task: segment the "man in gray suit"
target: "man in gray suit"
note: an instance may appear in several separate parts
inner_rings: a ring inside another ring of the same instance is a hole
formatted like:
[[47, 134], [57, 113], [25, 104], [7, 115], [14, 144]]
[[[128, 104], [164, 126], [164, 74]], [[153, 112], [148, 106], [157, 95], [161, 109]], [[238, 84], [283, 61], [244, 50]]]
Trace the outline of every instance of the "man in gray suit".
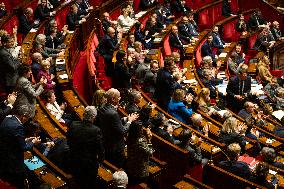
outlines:
[[13, 58], [13, 57], [8, 50], [9, 48], [13, 47], [14, 44], [13, 37], [9, 36], [3, 36], [1, 40], [1, 41], [3, 45], [0, 49], [0, 75], [1, 75], [3, 79], [1, 79], [1, 86], [4, 87], [5, 92], [8, 93], [12, 92], [16, 84], [16, 83], [18, 76], [17, 72], [17, 68], [19, 64], [18, 60]]

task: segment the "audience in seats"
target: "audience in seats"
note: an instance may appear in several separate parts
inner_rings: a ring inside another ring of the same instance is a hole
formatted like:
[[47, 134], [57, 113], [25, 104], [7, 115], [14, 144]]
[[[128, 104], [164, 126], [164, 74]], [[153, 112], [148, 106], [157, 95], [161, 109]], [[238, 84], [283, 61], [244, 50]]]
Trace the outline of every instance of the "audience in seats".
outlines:
[[158, 4], [158, 0], [140, 0], [139, 9], [143, 11], [144, 11], [152, 7], [157, 4]]
[[57, 30], [53, 29], [50, 31], [50, 35], [48, 35], [46, 36], [46, 40], [45, 47], [53, 49], [57, 49], [59, 45], [59, 39], [57, 37]]
[[128, 184], [128, 177], [126, 173], [123, 171], [122, 170], [114, 172], [112, 176], [113, 176], [114, 184], [114, 189], [126, 189]]
[[151, 123], [153, 127], [152, 129], [154, 133], [161, 137], [162, 138], [172, 143], [173, 144], [178, 144], [181, 142], [175, 138], [172, 134], [173, 134], [173, 127], [170, 123], [169, 121], [167, 124], [164, 114], [158, 114], [158, 115], [153, 118], [152, 117]]
[[199, 164], [206, 165], [208, 161], [208, 159], [202, 157], [200, 145], [201, 145], [201, 139], [196, 137], [195, 133], [193, 133], [188, 129], [183, 129], [180, 134], [179, 136], [181, 143], [180, 142], [180, 147], [188, 151], [189, 151], [190, 160], [189, 158], [190, 164], [194, 165]]
[[7, 15], [7, 10], [6, 10], [4, 2], [3, 1], [0, 5], [0, 18], [1, 18]]
[[70, 11], [67, 15], [66, 18], [66, 24], [68, 25], [68, 29], [71, 31], [74, 31], [76, 29], [76, 25], [82, 24], [82, 23], [86, 22], [86, 19], [84, 18], [80, 18], [79, 14], [78, 13], [78, 8], [75, 4], [71, 6]]
[[228, 160], [224, 161], [221, 161], [219, 164], [220, 167], [236, 175], [246, 179], [250, 179], [252, 174], [247, 163], [239, 161], [237, 161], [240, 155], [241, 149], [240, 145], [237, 143], [231, 143], [233, 144], [229, 144], [227, 150]]
[[17, 72], [17, 68], [19, 64], [19, 61], [12, 56], [8, 49], [12, 48], [14, 45], [14, 38], [8, 35], [6, 35], [1, 38], [2, 45], [3, 45], [0, 49], [0, 58], [1, 56], [0, 63], [0, 72], [3, 78], [2, 80], [1, 78], [1, 86], [3, 86], [6, 93], [8, 93], [12, 92], [16, 84], [17, 79], [18, 77]]
[[98, 172], [99, 164], [103, 162], [104, 158], [104, 153], [105, 151], [103, 141], [103, 136], [100, 128], [93, 124], [95, 120], [97, 115], [97, 109], [93, 106], [86, 106], [83, 116], [83, 121], [73, 121], [67, 133], [67, 140], [70, 150], [69, 158], [70, 168], [77, 182], [82, 189], [93, 188], [99, 187], [97, 184], [97, 176]]
[[273, 36], [274, 40], [279, 41], [279, 40], [283, 40], [284, 38], [281, 31], [279, 27], [279, 22], [275, 21], [272, 23], [272, 25], [271, 32]]
[[186, 124], [188, 124], [191, 116], [192, 114], [193, 113], [191, 108], [188, 108], [186, 106], [183, 101], [186, 100], [186, 103], [188, 107], [190, 107], [190, 104], [192, 100], [192, 98], [190, 95], [188, 96], [185, 95], [185, 91], [181, 89], [176, 89], [173, 94], [168, 106], [168, 113], [170, 114], [178, 120]]
[[138, 114], [131, 114], [127, 117], [120, 119], [119, 112], [118, 114], [117, 108], [119, 104], [120, 98], [120, 93], [117, 89], [111, 88], [106, 92], [107, 100], [107, 104], [101, 108], [98, 116], [101, 129], [103, 134], [105, 150], [106, 150], [106, 159], [113, 163], [119, 167], [123, 167], [126, 159], [124, 151], [125, 149], [125, 143], [124, 138], [125, 134], [127, 134], [129, 129], [129, 125], [138, 118]]
[[41, 54], [41, 53], [36, 52], [32, 54], [32, 59], [31, 68], [33, 76], [33, 77], [37, 77], [38, 73], [41, 68], [41, 63], [42, 65], [43, 58]]
[[209, 56], [212, 58], [213, 62], [216, 62], [216, 57], [215, 57], [216, 55], [214, 51], [213, 53], [213, 33], [212, 35], [211, 33], [207, 35], [207, 39], [204, 43], [201, 48], [201, 55], [202, 57]]
[[225, 42], [222, 39], [218, 31], [219, 31], [219, 27], [217, 26], [213, 26], [212, 34], [213, 38], [213, 47], [217, 49], [218, 49], [218, 54], [223, 51], [223, 50], [226, 46]]
[[121, 50], [119, 50], [116, 55], [116, 60], [114, 68], [114, 72], [112, 76], [112, 86], [118, 89], [123, 90], [129, 89], [131, 86], [131, 75], [129, 71], [129, 68], [125, 65], [126, 57], [127, 59], [125, 51]]
[[127, 141], [127, 158], [126, 169], [129, 177], [130, 183], [131, 184], [136, 184], [147, 181], [147, 180], [149, 176], [149, 160], [152, 155], [154, 151], [154, 150], [151, 143], [152, 134], [149, 128], [143, 129], [143, 125], [141, 121], [135, 121], [130, 124], [128, 136]]
[[159, 65], [157, 61], [155, 60], [153, 60], [150, 65], [150, 70], [147, 70], [144, 77], [144, 84], [143, 82], [145, 92], [147, 92], [152, 96], [154, 96], [155, 92], [157, 77], [157, 73], [159, 69]]
[[192, 37], [198, 37], [199, 33], [198, 32], [198, 26], [194, 19], [193, 13], [192, 15], [191, 13], [188, 17], [188, 24], [189, 32]]
[[198, 108], [199, 110], [203, 112], [209, 116], [217, 114], [217, 112], [211, 105], [210, 90], [207, 88], [202, 88], [198, 95], [197, 96], [195, 100], [196, 104], [197, 102]]
[[135, 25], [135, 29], [134, 33], [135, 37], [135, 40], [141, 42], [144, 46], [147, 49], [151, 47], [151, 37], [149, 34], [148, 36], [149, 32], [150, 31], [143, 31], [143, 26], [140, 22], [136, 22]]
[[250, 30], [253, 31], [257, 31], [259, 27], [263, 27], [263, 25], [265, 25], [267, 23], [262, 16], [261, 11], [257, 10], [256, 9], [250, 17], [248, 21], [248, 25]]
[[122, 10], [122, 14], [119, 16], [117, 21], [119, 25], [122, 29], [123, 33], [126, 33], [130, 28], [131, 27], [135, 24], [135, 20], [132, 18], [130, 18], [129, 14], [129, 10], [127, 8], [123, 8]]
[[45, 28], [45, 34], [46, 36], [50, 36], [52, 32], [54, 32], [55, 30], [56, 36], [54, 37], [58, 41], [58, 45], [62, 46], [60, 45], [63, 43], [66, 36], [69, 31], [68, 30], [68, 25], [64, 25], [62, 28], [62, 31], [59, 31], [57, 25], [57, 23], [55, 19], [51, 19], [48, 24]]
[[187, 16], [192, 12], [191, 8], [186, 5], [186, 1], [184, 0], [176, 0], [172, 2], [172, 7], [175, 13], [178, 14], [182, 13], [183, 14]]
[[24, 38], [27, 35], [32, 28], [33, 27], [33, 23], [32, 18], [33, 12], [32, 7], [31, 9], [30, 7], [25, 9], [23, 14], [19, 16], [19, 22], [18, 33], [24, 34]]
[[18, 73], [19, 77], [16, 85], [15, 90], [17, 93], [17, 99], [15, 103], [15, 106], [20, 105], [29, 105], [33, 107], [35, 107], [36, 103], [36, 97], [37, 97], [43, 93], [45, 85], [46, 85], [47, 81], [47, 79], [43, 77], [39, 80], [39, 82], [34, 85], [33, 86], [32, 82], [28, 80], [31, 78], [32, 71], [31, 70], [31, 66], [26, 64], [20, 64], [18, 68]]
[[245, 59], [245, 55], [242, 51], [242, 47], [241, 44], [237, 44], [235, 50], [236, 51], [233, 51], [230, 57], [227, 62], [229, 68], [231, 72], [235, 75], [237, 74], [237, 71], [239, 67], [240, 66], [244, 63]]
[[45, 46], [46, 44], [46, 36], [43, 34], [38, 34], [36, 38], [35, 42], [41, 45], [41, 52], [45, 58], [51, 57], [52, 58], [56, 58], [64, 55], [64, 49], [60, 50], [62, 49], [55, 49], [49, 48]]
[[164, 67], [160, 68], [158, 72], [157, 73], [156, 84], [155, 95], [158, 104], [162, 109], [167, 110], [170, 99], [174, 91], [174, 81], [172, 75], [172, 70], [174, 66], [174, 61], [171, 59], [166, 59], [164, 63]]
[[49, 9], [47, 5], [47, 0], [41, 0], [41, 2], [36, 8], [34, 14], [34, 19], [37, 20], [41, 21], [41, 22], [50, 17], [55, 15], [56, 13], [55, 11], [51, 11], [50, 7]]
[[203, 121], [204, 121], [203, 117], [199, 114], [198, 113], [194, 113], [191, 118], [192, 125], [190, 126], [192, 127], [197, 131], [204, 134], [204, 135], [208, 136], [208, 134], [210, 126], [207, 124], [203, 126]]
[[246, 22], [243, 14], [239, 14], [239, 19], [236, 24], [235, 26], [236, 30], [236, 31], [241, 33], [241, 35], [245, 35], [247, 34], [248, 24]]
[[129, 33], [127, 39], [127, 49], [130, 48], [135, 48], [134, 45], [135, 41], [135, 37], [134, 33]]
[[277, 181], [276, 183], [272, 183], [272, 178], [271, 181], [268, 181], [267, 178], [269, 174], [269, 166], [265, 164], [264, 164], [261, 163], [256, 166], [254, 175], [252, 179], [251, 180], [255, 183], [265, 187], [269, 189], [275, 189], [277, 186]]
[[268, 52], [266, 51], [271, 51], [275, 44], [275, 42], [273, 38], [272, 39], [272, 35], [269, 35], [269, 29], [265, 28], [264, 28], [260, 34], [258, 36], [256, 40], [254, 45], [254, 49], [258, 50], [259, 51]]
[[106, 33], [100, 42], [98, 47], [98, 51], [104, 58], [104, 62], [106, 65], [106, 75], [108, 76], [112, 76], [114, 71], [114, 66], [112, 62], [113, 52], [119, 49], [120, 43], [122, 37], [121, 35], [115, 36], [115, 29], [109, 26], [107, 34]]
[[3, 121], [0, 126], [0, 134], [1, 138], [0, 149], [0, 155], [1, 159], [0, 164], [0, 178], [5, 181], [18, 188], [24, 188], [25, 171], [24, 156], [24, 151], [31, 150], [34, 145], [40, 143], [39, 137], [32, 137], [26, 138], [25, 133], [25, 129], [24, 125], [31, 117], [33, 110], [34, 112], [33, 108], [27, 104], [25, 105], [18, 106], [13, 109], [14, 110], [13, 114], [6, 117]]
[[143, 50], [143, 46], [141, 42], [137, 41], [134, 43], [134, 47], [135, 51], [134, 55], [136, 62], [138, 65], [145, 62], [146, 59], [147, 61], [146, 55], [148, 51], [149, 50]]
[[230, 79], [226, 90], [227, 94], [226, 96], [227, 98], [227, 102], [230, 109], [236, 111], [236, 112], [240, 111], [244, 104], [245, 100], [251, 96], [251, 77], [247, 75], [248, 66], [246, 64], [242, 64], [244, 65], [241, 65], [239, 69], [238, 68], [237, 76], [233, 77]]

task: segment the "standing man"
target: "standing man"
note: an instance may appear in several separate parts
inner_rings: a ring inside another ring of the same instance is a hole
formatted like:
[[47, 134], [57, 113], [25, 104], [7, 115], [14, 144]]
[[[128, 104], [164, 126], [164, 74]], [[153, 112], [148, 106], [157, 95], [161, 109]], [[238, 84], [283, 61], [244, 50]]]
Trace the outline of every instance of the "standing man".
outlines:
[[22, 105], [15, 108], [14, 110], [14, 114], [10, 115], [5, 118], [0, 126], [0, 160], [1, 158], [0, 165], [0, 179], [1, 179], [20, 189], [24, 188], [24, 181], [25, 177], [24, 166], [24, 152], [31, 149], [34, 144], [40, 143], [39, 137], [35, 137], [25, 138], [24, 126], [22, 125], [30, 119], [30, 115], [32, 115], [33, 110], [31, 106], [27, 105]]
[[67, 133], [67, 140], [70, 150], [70, 156], [71, 169], [78, 183], [82, 189], [91, 188], [96, 188], [97, 184], [96, 178], [98, 173], [99, 163], [102, 163], [104, 159], [104, 152], [103, 139], [101, 131], [97, 126], [93, 125], [97, 115], [97, 109], [93, 106], [86, 106], [83, 117], [83, 121], [74, 121], [71, 125], [69, 130]]

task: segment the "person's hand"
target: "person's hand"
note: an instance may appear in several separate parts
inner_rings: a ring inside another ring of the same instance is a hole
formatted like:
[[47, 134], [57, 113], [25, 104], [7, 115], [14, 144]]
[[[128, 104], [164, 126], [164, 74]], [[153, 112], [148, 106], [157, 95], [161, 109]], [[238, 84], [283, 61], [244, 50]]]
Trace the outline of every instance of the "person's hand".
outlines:
[[235, 98], [238, 100], [243, 100], [245, 98], [240, 95], [235, 95]]
[[131, 114], [127, 117], [129, 122], [132, 122], [138, 119], [139, 115], [138, 113], [133, 113]]
[[46, 142], [47, 147], [50, 148], [54, 147], [55, 145], [55, 143], [53, 142]]
[[17, 26], [14, 26], [13, 31], [13, 35], [17, 35]]
[[7, 98], [7, 103], [13, 105], [15, 103], [17, 96], [17, 95], [14, 91], [13, 93], [9, 94]]
[[86, 20], [87, 19], [83, 18], [82, 17], [81, 22], [86, 22]]
[[39, 144], [41, 141], [40, 137], [34, 137], [31, 142], [34, 144]]
[[146, 30], [145, 33], [146, 37], [149, 33], [149, 30]]
[[151, 143], [152, 135], [151, 130], [148, 128], [146, 128], [146, 137], [148, 141], [148, 143]]
[[64, 56], [64, 51], [62, 51], [58, 53], [59, 58], [60, 57]]
[[48, 80], [44, 77], [43, 76], [40, 80], [40, 84], [44, 86], [45, 84], [46, 86], [47, 81]]
[[204, 134], [207, 138], [208, 136], [210, 125], [206, 124], [203, 128], [203, 129]]

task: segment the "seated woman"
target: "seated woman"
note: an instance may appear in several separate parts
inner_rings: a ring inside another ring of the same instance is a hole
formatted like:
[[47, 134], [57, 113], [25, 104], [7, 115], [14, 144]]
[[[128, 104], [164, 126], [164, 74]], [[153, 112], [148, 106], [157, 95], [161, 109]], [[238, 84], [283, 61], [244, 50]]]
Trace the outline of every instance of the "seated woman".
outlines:
[[135, 24], [135, 20], [131, 18], [130, 18], [128, 9], [127, 8], [123, 8], [122, 10], [122, 14], [119, 16], [117, 22], [118, 20], [118, 23], [123, 30], [124, 33], [130, 29], [130, 27], [134, 25]]
[[223, 126], [220, 133], [220, 141], [228, 145], [233, 143], [237, 143], [241, 146], [244, 151], [246, 143], [246, 142], [244, 138], [241, 134], [245, 132], [243, 131], [246, 129], [243, 125], [242, 127], [238, 126], [238, 124], [237, 119], [233, 117], [228, 117], [223, 124]]
[[59, 122], [64, 123], [68, 126], [70, 125], [72, 121], [70, 117], [72, 117], [64, 112], [67, 106], [67, 104], [65, 103], [63, 103], [59, 106], [56, 100], [56, 97], [54, 91], [50, 90], [45, 93], [46, 103], [46, 107], [50, 112]]
[[271, 83], [273, 79], [273, 77], [269, 70], [269, 67], [270, 61], [268, 56], [264, 56], [258, 63], [257, 67], [258, 71], [258, 75], [261, 80], [265, 86], [267, 83]]
[[49, 73], [50, 66], [50, 62], [47, 60], [43, 60], [41, 64], [41, 68], [38, 73], [37, 77], [37, 81], [39, 81], [42, 77], [47, 79], [47, 82], [44, 88], [46, 90], [50, 90], [54, 89], [56, 83], [53, 81], [52, 80], [54, 77], [54, 75]]
[[211, 106], [210, 91], [208, 88], [202, 88], [200, 92], [197, 96], [195, 100], [195, 102], [199, 110], [200, 110], [209, 116], [214, 115], [218, 114], [217, 113], [217, 111]]
[[174, 92], [172, 97], [168, 106], [168, 113], [170, 114], [180, 121], [186, 124], [188, 124], [189, 121], [192, 114], [192, 110], [191, 108], [187, 108], [183, 101], [185, 98], [185, 94], [184, 90], [180, 89], [176, 89]]
[[145, 57], [146, 59], [147, 50], [143, 50], [143, 47], [141, 42], [137, 41], [134, 43], [135, 53], [135, 58], [137, 63], [144, 63]]

